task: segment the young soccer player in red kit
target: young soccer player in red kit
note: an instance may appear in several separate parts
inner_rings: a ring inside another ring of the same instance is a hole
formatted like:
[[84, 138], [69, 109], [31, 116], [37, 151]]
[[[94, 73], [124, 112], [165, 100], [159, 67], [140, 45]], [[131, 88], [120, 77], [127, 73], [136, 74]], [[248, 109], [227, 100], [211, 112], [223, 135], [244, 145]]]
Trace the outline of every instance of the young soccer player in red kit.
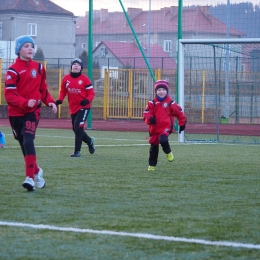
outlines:
[[179, 126], [179, 133], [185, 129], [186, 121], [186, 117], [180, 106], [175, 102], [171, 98], [168, 93], [169, 89], [169, 85], [168, 81], [164, 80], [159, 80], [154, 83], [155, 96], [153, 100], [149, 101], [143, 113], [143, 117], [144, 121], [148, 124], [150, 137], [149, 140], [150, 145], [149, 156], [149, 162], [148, 171], [154, 171], [157, 164], [158, 157], [159, 151], [159, 143], [161, 146], [163, 151], [166, 155], [167, 160], [171, 163], [174, 159], [174, 157], [169, 144], [168, 137], [174, 129], [174, 122], [175, 116], [178, 120]]
[[87, 133], [84, 130], [84, 126], [88, 116], [91, 109], [91, 104], [94, 98], [95, 94], [93, 86], [90, 80], [86, 75], [82, 74], [83, 66], [81, 59], [77, 58], [72, 61], [71, 66], [71, 72], [64, 76], [61, 84], [61, 88], [58, 99], [56, 102], [56, 105], [61, 105], [66, 95], [68, 96], [68, 101], [72, 124], [72, 128], [74, 132], [75, 138], [75, 142], [74, 153], [71, 154], [71, 157], [81, 157], [81, 150], [82, 142], [87, 143], [90, 154], [93, 154], [95, 151], [94, 141], [95, 141], [94, 137], [89, 137]]
[[26, 178], [22, 185], [26, 189], [29, 191], [34, 191], [36, 187], [41, 188], [45, 188], [45, 181], [43, 178], [43, 170], [38, 166], [34, 142], [36, 131], [39, 121], [42, 101], [47, 106], [51, 107], [53, 113], [57, 113], [57, 109], [54, 98], [49, 94], [46, 82], [46, 73], [43, 65], [32, 60], [34, 53], [35, 42], [30, 36], [25, 35], [17, 38], [15, 42], [15, 54], [18, 56], [15, 61], [7, 70], [5, 77], [5, 84], [4, 93], [6, 101], [8, 105], [8, 116], [14, 137], [19, 143], [24, 157], [25, 165], [25, 174]]

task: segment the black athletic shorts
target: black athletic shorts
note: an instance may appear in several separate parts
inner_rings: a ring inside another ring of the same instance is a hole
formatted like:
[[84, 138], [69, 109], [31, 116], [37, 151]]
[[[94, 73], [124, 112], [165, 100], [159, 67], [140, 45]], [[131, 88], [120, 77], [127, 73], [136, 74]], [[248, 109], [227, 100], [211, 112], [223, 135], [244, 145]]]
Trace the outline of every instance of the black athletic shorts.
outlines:
[[35, 138], [35, 135], [37, 127], [39, 122], [40, 116], [40, 107], [33, 112], [31, 112], [23, 116], [9, 116], [10, 125], [11, 125], [13, 133], [15, 139], [19, 139], [20, 136], [23, 136], [27, 134], [29, 135], [33, 135], [33, 138]]

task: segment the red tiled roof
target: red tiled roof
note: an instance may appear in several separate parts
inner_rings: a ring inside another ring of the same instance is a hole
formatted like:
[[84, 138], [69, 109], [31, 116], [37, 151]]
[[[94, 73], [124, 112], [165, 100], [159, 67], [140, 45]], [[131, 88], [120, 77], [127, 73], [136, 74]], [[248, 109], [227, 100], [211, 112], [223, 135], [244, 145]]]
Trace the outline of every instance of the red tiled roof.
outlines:
[[[136, 43], [120, 42], [103, 41], [93, 50], [93, 54], [102, 44], [121, 62], [123, 66], [129, 66], [137, 68], [147, 68], [146, 63], [139, 48]], [[158, 44], [150, 44], [150, 56], [149, 63], [151, 68], [162, 68], [163, 63], [163, 69], [176, 69], [176, 64], [174, 60], [165, 52], [163, 50]], [[148, 44], [141, 44], [143, 48], [143, 51], [146, 57], [148, 57]]]
[[[197, 8], [184, 8], [182, 16], [182, 29], [183, 33], [188, 32], [201, 33], [224, 34], [226, 33], [226, 24], [225, 24], [214, 17], [210, 15], [206, 15], [198, 6]], [[93, 32], [96, 34], [127, 34], [131, 33], [131, 29], [127, 22], [127, 21], [123, 12], [108, 12], [108, 18], [104, 22], [100, 22], [100, 18], [96, 18], [93, 22]], [[170, 8], [162, 8], [164, 9], [151, 11], [150, 29], [151, 33], [177, 33], [178, 16], [177, 11], [175, 14], [170, 12]], [[147, 33], [148, 11], [142, 11], [131, 21], [136, 33]], [[76, 35], [81, 35], [88, 34], [88, 16], [86, 16], [78, 19], [76, 23]], [[246, 34], [233, 28], [230, 28], [230, 34], [233, 36], [239, 36]]]
[[74, 16], [73, 13], [66, 10], [48, 0], [0, 0], [0, 13], [12, 12], [35, 13], [39, 13], [63, 15], [67, 15]]

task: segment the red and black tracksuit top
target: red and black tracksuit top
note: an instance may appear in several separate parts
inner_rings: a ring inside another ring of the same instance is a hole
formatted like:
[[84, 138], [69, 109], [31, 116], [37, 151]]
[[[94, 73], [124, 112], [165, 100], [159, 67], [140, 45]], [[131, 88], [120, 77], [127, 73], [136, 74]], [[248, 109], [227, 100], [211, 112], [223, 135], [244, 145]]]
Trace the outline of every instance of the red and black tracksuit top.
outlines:
[[[43, 65], [30, 59], [29, 61], [22, 60], [18, 57], [12, 65], [8, 69], [5, 75], [5, 86], [4, 93], [8, 106], [8, 116], [23, 116], [28, 113], [35, 111], [40, 106], [42, 101], [47, 107], [50, 102], [55, 103], [55, 99], [50, 95], [46, 81], [46, 74], [45, 69]], [[28, 107], [28, 102], [30, 99], [34, 99], [37, 101], [34, 107]]]
[[[82, 74], [81, 74], [77, 77], [73, 77], [69, 74], [68, 74], [64, 76], [64, 77], [61, 84], [61, 87], [58, 99], [59, 100], [63, 101], [66, 95], [68, 95], [68, 99], [70, 114], [74, 114], [78, 112], [80, 109], [85, 108], [90, 108], [95, 95], [94, 89], [90, 80], [86, 75]], [[80, 105], [80, 102], [86, 98], [89, 102], [87, 105], [83, 106]]]
[[[175, 116], [178, 120], [179, 127], [186, 124], [186, 117], [181, 107], [175, 102], [171, 99], [169, 95], [167, 95], [167, 97], [162, 101], [159, 100], [155, 97], [153, 100], [149, 101], [143, 113], [143, 119], [145, 123], [149, 125], [149, 133], [152, 135], [159, 135], [165, 132], [171, 134], [174, 127], [174, 122]], [[156, 124], [152, 125], [151, 123], [150, 125], [150, 118], [155, 116], [156, 120]]]

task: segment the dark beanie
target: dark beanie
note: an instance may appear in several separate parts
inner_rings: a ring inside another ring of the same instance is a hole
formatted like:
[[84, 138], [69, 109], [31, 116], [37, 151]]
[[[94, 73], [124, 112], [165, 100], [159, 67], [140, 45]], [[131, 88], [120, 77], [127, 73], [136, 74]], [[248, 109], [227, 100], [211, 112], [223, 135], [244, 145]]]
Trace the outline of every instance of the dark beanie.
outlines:
[[71, 68], [72, 70], [72, 65], [76, 63], [80, 64], [81, 68], [81, 72], [83, 69], [83, 63], [81, 59], [79, 58], [75, 58], [71, 63]]

